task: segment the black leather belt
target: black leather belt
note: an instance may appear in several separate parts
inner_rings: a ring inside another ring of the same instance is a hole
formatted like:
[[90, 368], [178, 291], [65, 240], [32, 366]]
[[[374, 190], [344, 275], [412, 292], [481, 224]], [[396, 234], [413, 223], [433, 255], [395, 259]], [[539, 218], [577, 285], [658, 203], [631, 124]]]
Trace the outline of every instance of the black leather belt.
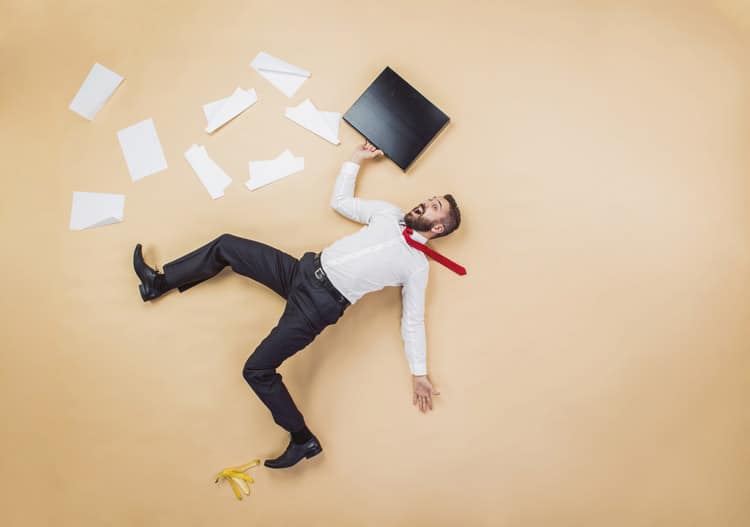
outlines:
[[331, 294], [336, 301], [344, 307], [350, 306], [350, 302], [333, 286], [322, 267], [320, 259], [320, 253], [317, 253], [314, 257], [313, 277], [323, 285]]

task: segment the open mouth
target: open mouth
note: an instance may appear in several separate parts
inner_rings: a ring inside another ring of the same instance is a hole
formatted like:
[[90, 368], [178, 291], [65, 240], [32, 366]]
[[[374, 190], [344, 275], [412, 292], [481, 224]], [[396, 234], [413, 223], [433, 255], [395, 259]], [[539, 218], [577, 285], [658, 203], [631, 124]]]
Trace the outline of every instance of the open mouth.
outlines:
[[415, 215], [420, 216], [424, 213], [424, 207], [421, 203], [419, 206], [415, 207], [412, 211]]

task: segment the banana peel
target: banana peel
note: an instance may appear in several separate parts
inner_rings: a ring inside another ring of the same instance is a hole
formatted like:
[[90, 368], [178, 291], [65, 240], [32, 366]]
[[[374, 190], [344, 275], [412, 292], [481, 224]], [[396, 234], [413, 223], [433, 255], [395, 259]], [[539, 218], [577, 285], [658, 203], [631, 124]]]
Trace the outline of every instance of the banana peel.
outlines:
[[221, 480], [227, 480], [229, 483], [236, 498], [239, 500], [243, 500], [242, 493], [249, 495], [251, 491], [249, 483], [254, 483], [254, 478], [244, 473], [249, 469], [260, 464], [260, 459], [255, 459], [247, 463], [237, 467], [233, 467], [225, 469], [218, 473], [215, 477], [215, 483], [219, 484]]

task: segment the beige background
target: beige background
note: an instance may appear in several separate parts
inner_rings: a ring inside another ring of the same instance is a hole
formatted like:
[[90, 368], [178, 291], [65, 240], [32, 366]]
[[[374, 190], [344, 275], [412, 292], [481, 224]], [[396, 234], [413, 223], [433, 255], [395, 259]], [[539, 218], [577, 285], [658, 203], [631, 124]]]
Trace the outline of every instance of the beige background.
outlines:
[[[0, 524], [6, 525], [261, 525], [742, 526], [750, 524], [749, 372], [750, 316], [749, 43], [750, 11], [742, 2], [299, 2], [52, 2], [6, 0], [0, 4], [0, 143], [3, 151], [2, 234], [2, 476]], [[454, 192], [462, 207], [465, 223], [456, 234], [433, 245], [470, 269], [463, 279], [433, 264], [428, 295], [428, 368], [442, 394], [428, 416], [411, 405], [410, 377], [399, 334], [399, 289], [369, 295], [280, 371], [326, 451], [286, 472], [256, 467], [254, 493], [240, 503], [211, 477], [222, 467], [279, 454], [288, 439], [240, 376], [245, 359], [274, 324], [284, 305], [272, 292], [229, 271], [187, 293], [143, 305], [131, 266], [132, 247], [142, 241], [148, 261], [161, 265], [224, 232], [253, 237], [299, 256], [358, 229], [327, 206], [336, 171], [360, 137], [344, 123], [337, 148], [282, 117], [283, 108], [309, 97], [322, 109], [344, 111], [385, 65], [392, 66], [452, 117], [452, 122], [406, 176], [388, 160], [364, 168], [357, 194], [409, 206], [435, 193]], [[115, 131], [152, 116], [170, 169], [131, 183]], [[126, 193], [125, 222], [78, 233], [67, 230], [73, 190]], [[66, 108], [96, 60], [127, 78], [91, 124]], [[247, 66], [260, 49], [309, 69], [313, 77], [289, 100]], [[275, 157], [285, 146], [306, 159], [304, 172], [253, 193], [244, 189], [248, 160]], [[205, 134], [201, 104], [229, 94], [239, 84], [256, 89], [261, 101], [212, 137]], [[234, 180], [223, 198], [212, 202], [181, 155], [193, 143], [201, 143]]]

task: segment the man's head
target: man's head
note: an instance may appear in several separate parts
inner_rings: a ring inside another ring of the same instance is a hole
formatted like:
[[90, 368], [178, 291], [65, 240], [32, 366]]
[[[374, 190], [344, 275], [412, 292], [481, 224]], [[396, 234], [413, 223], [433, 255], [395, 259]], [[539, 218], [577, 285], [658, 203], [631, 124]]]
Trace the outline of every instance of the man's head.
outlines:
[[451, 194], [447, 194], [442, 196], [434, 196], [424, 201], [415, 207], [403, 217], [406, 225], [416, 231], [423, 232], [427, 238], [436, 238], [449, 234], [458, 228], [461, 220], [460, 211], [456, 202]]

